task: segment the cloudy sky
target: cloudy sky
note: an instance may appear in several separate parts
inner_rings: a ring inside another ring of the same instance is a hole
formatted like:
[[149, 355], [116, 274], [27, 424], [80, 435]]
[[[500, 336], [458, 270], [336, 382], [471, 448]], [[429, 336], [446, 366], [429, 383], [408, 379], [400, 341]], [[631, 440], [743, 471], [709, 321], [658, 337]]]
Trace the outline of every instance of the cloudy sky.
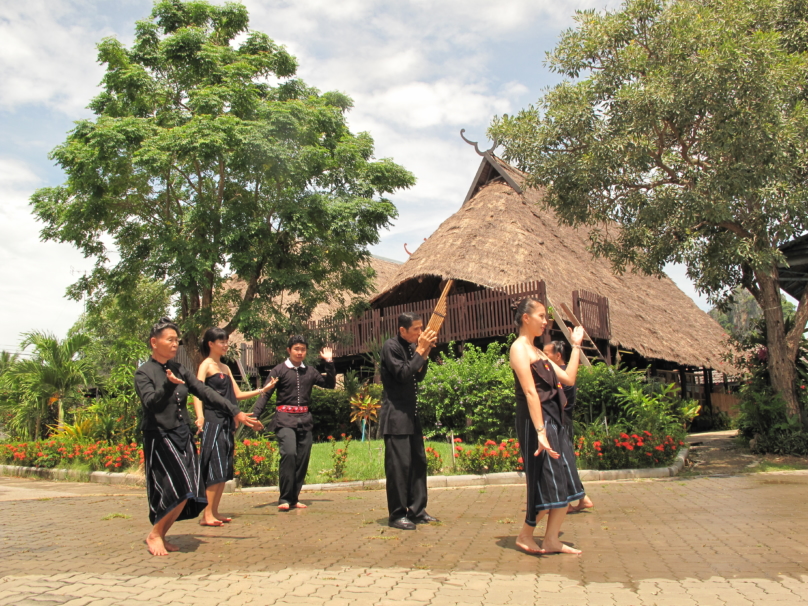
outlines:
[[[417, 175], [417, 186], [394, 197], [401, 216], [373, 252], [392, 259], [405, 260], [404, 243], [412, 250], [459, 207], [480, 160], [458, 135], [460, 128], [485, 145], [484, 132], [493, 115], [514, 112], [537, 99], [544, 88], [558, 81], [543, 65], [545, 52], [553, 47], [561, 31], [571, 26], [574, 9], [616, 7], [616, 0], [497, 0], [405, 0], [383, 2], [370, 0], [247, 0], [253, 29], [265, 32], [299, 58], [299, 76], [319, 89], [344, 91], [356, 101], [349, 120], [354, 131], [368, 130], [375, 139], [378, 157], [391, 157]], [[83, 309], [81, 303], [65, 300], [64, 290], [92, 265], [70, 246], [39, 242], [39, 226], [30, 215], [27, 200], [35, 188], [61, 183], [63, 175], [47, 158], [49, 151], [62, 141], [75, 120], [90, 117], [85, 105], [96, 93], [104, 69], [96, 61], [95, 43], [109, 35], [131, 44], [134, 22], [149, 15], [152, 0], [0, 0], [0, 281], [3, 285], [0, 349], [16, 350], [20, 333], [31, 329], [50, 330], [62, 337]], [[671, 275], [689, 295], [696, 297], [681, 269], [672, 268]]]

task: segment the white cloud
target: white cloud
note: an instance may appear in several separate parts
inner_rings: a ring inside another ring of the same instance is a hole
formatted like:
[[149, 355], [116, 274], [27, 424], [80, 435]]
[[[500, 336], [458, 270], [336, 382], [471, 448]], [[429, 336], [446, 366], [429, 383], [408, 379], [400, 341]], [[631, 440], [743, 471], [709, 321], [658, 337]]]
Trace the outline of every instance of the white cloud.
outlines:
[[78, 278], [77, 272], [91, 269], [91, 263], [72, 247], [66, 244], [40, 242], [39, 232], [42, 226], [33, 219], [28, 202], [30, 195], [41, 182], [32, 167], [13, 158], [0, 158], [0, 283], [4, 284], [2, 309], [5, 320], [0, 326], [0, 349], [13, 350], [18, 346], [20, 333], [34, 329], [53, 332], [62, 338], [81, 313], [82, 303], [64, 299], [65, 289]]
[[23, 2], [4, 2], [0, 10], [0, 108], [11, 109], [26, 104], [39, 103], [71, 113], [80, 112], [97, 92], [96, 87], [103, 74], [103, 68], [95, 62], [95, 44], [103, 37], [113, 32], [107, 27], [95, 27], [84, 15], [91, 14], [92, 3], [80, 0], [57, 2], [42, 0], [27, 0]]

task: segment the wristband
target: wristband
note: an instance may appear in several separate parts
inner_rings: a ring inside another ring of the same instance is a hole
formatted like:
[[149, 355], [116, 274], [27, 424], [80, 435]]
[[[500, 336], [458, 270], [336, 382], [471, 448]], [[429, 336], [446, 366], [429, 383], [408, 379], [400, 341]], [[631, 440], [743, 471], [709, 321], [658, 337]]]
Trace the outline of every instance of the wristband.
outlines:
[[545, 431], [545, 425], [540, 426], [542, 427], [537, 427], [536, 429], [537, 433], [540, 433]]

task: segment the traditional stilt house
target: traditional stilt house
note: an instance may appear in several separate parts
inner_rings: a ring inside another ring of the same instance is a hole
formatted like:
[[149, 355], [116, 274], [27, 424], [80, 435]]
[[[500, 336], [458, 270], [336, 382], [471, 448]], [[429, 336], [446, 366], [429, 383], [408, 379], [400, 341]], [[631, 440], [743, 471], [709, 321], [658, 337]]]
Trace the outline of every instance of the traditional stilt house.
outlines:
[[418, 310], [428, 317], [446, 280], [454, 280], [447, 318], [438, 342], [486, 342], [513, 332], [511, 301], [528, 294], [539, 298], [554, 308], [557, 330], [574, 316], [579, 318], [599, 350], [589, 352], [611, 363], [621, 356], [624, 361], [639, 367], [651, 366], [653, 372], [682, 385], [688, 395], [709, 404], [712, 370], [728, 370], [724, 359], [726, 332], [667, 277], [655, 277], [629, 272], [616, 276], [607, 260], [595, 258], [587, 251], [587, 232], [560, 223], [542, 203], [543, 191], [523, 188], [525, 175], [487, 151], [461, 206], [395, 272], [381, 291], [370, 300], [371, 310], [344, 328], [353, 337], [337, 351], [343, 358], [361, 353], [385, 336], [394, 333], [397, 314], [406, 309]]

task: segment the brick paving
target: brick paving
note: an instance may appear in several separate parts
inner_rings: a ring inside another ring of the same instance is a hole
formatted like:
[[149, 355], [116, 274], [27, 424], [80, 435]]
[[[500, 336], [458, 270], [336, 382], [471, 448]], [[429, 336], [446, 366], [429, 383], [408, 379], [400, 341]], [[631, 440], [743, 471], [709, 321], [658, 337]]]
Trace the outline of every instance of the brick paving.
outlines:
[[234, 515], [234, 522], [221, 528], [203, 528], [191, 521], [177, 522], [170, 537], [183, 551], [160, 559], [149, 556], [142, 541], [149, 528], [143, 489], [0, 478], [0, 605], [169, 604], [259, 604], [400, 605], [507, 604], [689, 606], [752, 604], [808, 604], [808, 472], [797, 472], [587, 484], [597, 510], [568, 517], [562, 539], [585, 551], [581, 556], [528, 556], [515, 549], [514, 540], [523, 516], [523, 486], [500, 486], [430, 490], [430, 512], [444, 522], [409, 532], [387, 528], [384, 491], [303, 493], [309, 509], [280, 514], [273, 505], [278, 493], [238, 493], [224, 495], [221, 511]]

